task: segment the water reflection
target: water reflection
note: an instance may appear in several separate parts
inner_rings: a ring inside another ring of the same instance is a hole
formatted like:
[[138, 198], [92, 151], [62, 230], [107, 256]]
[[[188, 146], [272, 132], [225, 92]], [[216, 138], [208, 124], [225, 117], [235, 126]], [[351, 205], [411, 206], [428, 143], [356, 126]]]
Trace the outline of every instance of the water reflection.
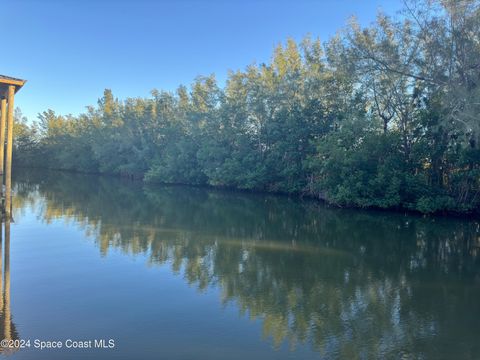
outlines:
[[[1, 272], [0, 277], [0, 289], [1, 293], [0, 300], [0, 339], [5, 340], [18, 340], [19, 336], [17, 332], [16, 327], [12, 320], [10, 297], [10, 218], [4, 218], [2, 222], [2, 229], [0, 229], [0, 268]], [[5, 347], [3, 343], [0, 346], [0, 353], [6, 354], [15, 352], [18, 348], [18, 344], [14, 342], [6, 345]], [[4, 229], [5, 233], [4, 242], [2, 235]], [[1, 260], [4, 255], [3, 261]]]
[[253, 319], [262, 319], [263, 335], [277, 347], [286, 342], [294, 349], [298, 343], [308, 343], [327, 358], [336, 357], [348, 358], [473, 357], [480, 349], [477, 339], [480, 315], [480, 267], [478, 254], [480, 243], [480, 223], [472, 220], [424, 218], [399, 214], [366, 212], [322, 208], [315, 204], [282, 197], [238, 194], [183, 187], [146, 187], [110, 178], [52, 173], [19, 174], [16, 180], [14, 210], [20, 217], [27, 205], [32, 206], [46, 223], [62, 218], [82, 227], [96, 242], [103, 256], [113, 247], [130, 254], [148, 254], [151, 265], [164, 265], [201, 291], [211, 286], [221, 288], [223, 302], [234, 302], [241, 313]]

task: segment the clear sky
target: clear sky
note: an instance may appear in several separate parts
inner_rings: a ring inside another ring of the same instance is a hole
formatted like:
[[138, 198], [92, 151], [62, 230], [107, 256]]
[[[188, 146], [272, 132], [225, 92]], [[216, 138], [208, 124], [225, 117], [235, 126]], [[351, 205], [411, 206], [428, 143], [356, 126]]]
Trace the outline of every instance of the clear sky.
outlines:
[[159, 0], [3, 0], [1, 5], [2, 43], [2, 55], [0, 59], [0, 74], [28, 79], [28, 84], [17, 94], [16, 103], [30, 120], [35, 119], [38, 112], [51, 108], [59, 113], [75, 115], [84, 111], [86, 106], [95, 104], [105, 88], [110, 88], [117, 98], [148, 96], [152, 88], [173, 90], [180, 84], [189, 85], [197, 75], [215, 74], [222, 85], [229, 70], [243, 69], [252, 62], [262, 63], [270, 60], [274, 46], [290, 37], [299, 40], [307, 34], [326, 40], [345, 24], [350, 16], [355, 15], [363, 25], [371, 23], [379, 9], [394, 14], [401, 6], [401, 0]]

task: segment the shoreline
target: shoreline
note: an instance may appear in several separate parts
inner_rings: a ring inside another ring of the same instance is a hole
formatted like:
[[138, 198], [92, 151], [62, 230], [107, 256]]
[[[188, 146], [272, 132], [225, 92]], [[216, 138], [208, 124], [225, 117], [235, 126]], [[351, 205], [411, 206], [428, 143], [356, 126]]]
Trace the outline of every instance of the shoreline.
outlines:
[[249, 194], [268, 195], [287, 197], [301, 201], [308, 201], [315, 205], [322, 205], [330, 208], [355, 210], [375, 212], [403, 214], [413, 216], [440, 218], [456, 218], [480, 220], [480, 208], [476, 211], [464, 213], [460, 212], [442, 211], [431, 213], [423, 213], [419, 211], [401, 207], [393, 207], [389, 208], [373, 207], [341, 206], [324, 199], [312, 196], [307, 194], [279, 192], [254, 189], [244, 189], [232, 187], [206, 184], [173, 183], [157, 182], [144, 181], [144, 175], [125, 174], [96, 172], [87, 172], [73, 169], [51, 168], [46, 168], [26, 166], [15, 166], [14, 170], [17, 168], [29, 170], [52, 171], [83, 175], [110, 177], [129, 181], [142, 184], [146, 186], [162, 186], [181, 187], [185, 186], [195, 188], [201, 188], [210, 190]]

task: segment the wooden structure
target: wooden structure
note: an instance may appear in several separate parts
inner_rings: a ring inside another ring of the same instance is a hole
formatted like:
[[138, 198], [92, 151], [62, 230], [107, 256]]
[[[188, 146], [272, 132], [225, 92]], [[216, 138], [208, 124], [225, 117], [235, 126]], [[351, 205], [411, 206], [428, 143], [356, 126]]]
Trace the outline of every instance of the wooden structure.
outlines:
[[1, 189], [3, 193], [3, 184], [5, 184], [5, 195], [3, 205], [3, 210], [7, 218], [10, 218], [11, 212], [11, 183], [13, 136], [14, 110], [14, 98], [17, 91], [24, 85], [26, 81], [19, 79], [2, 75], [0, 75], [0, 97], [1, 105], [0, 128], [0, 173], [2, 177], [2, 184]]

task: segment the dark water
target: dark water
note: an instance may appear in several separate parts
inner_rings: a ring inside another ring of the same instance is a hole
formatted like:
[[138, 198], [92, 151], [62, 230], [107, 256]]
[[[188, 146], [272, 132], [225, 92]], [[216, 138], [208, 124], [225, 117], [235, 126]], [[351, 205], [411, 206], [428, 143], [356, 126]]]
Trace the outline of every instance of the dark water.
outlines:
[[[332, 209], [283, 197], [232, 193], [185, 187], [148, 187], [111, 178], [60, 173], [28, 173], [17, 171], [13, 204], [14, 222], [9, 225], [10, 236], [4, 237], [3, 263], [7, 268], [1, 305], [1, 334], [12, 339], [30, 340], [30, 348], [2, 350], [16, 359], [320, 359], [480, 359], [480, 226], [478, 221], [441, 218], [425, 218], [403, 214]], [[78, 340], [113, 339], [115, 348], [66, 349], [67, 339]], [[61, 340], [62, 349], [38, 350], [34, 344], [35, 339], [45, 341]]]

